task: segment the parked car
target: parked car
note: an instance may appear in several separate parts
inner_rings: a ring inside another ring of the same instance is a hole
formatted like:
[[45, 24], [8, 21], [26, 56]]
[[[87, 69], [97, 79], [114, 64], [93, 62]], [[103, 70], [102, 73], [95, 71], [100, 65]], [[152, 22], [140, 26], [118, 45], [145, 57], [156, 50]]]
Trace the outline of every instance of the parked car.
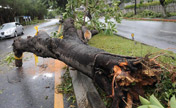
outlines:
[[0, 28], [0, 38], [17, 37], [19, 35], [25, 34], [24, 33], [24, 28], [20, 23], [14, 22], [10, 22], [12, 23], [7, 23], [3, 24]]

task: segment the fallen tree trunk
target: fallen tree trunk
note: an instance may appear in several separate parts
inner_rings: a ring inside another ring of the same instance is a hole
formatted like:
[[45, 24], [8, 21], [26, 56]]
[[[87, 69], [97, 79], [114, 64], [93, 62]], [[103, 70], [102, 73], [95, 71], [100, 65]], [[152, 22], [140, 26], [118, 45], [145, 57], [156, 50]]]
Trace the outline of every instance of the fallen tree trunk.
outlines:
[[87, 43], [92, 37], [93, 36], [99, 33], [98, 32], [97, 30], [89, 30], [86, 26], [82, 26], [82, 30], [77, 30], [78, 37], [79, 37], [81, 41], [83, 41], [86, 45]]
[[[54, 58], [60, 60], [64, 62], [68, 65], [78, 70], [84, 74], [88, 76], [95, 81], [96, 84], [106, 92], [108, 96], [113, 98], [112, 108], [124, 108], [127, 106], [133, 106], [128, 104], [132, 104], [132, 100], [138, 100], [138, 95], [143, 95], [143, 91], [142, 87], [147, 85], [151, 85], [156, 82], [157, 76], [161, 71], [158, 65], [154, 61], [150, 59], [146, 56], [145, 58], [137, 57], [133, 57], [117, 55], [110, 54], [100, 49], [95, 48], [85, 44], [80, 40], [78, 36], [77, 31], [74, 26], [74, 21], [71, 19], [67, 19], [64, 23], [63, 39], [55, 38], [51, 38], [47, 33], [43, 31], [39, 31], [38, 35], [34, 37], [29, 36], [27, 39], [18, 38], [14, 40], [13, 46], [13, 50], [16, 57], [20, 58], [24, 52], [31, 52], [39, 56], [44, 57], [49, 57]], [[16, 67], [22, 67], [22, 60], [16, 59]]]

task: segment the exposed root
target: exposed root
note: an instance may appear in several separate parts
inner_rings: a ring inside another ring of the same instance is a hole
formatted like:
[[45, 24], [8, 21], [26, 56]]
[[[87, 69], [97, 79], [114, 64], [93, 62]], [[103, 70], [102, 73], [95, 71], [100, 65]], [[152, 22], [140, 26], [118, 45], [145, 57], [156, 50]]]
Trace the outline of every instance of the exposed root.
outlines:
[[[126, 107], [124, 108], [132, 108], [133, 104], [133, 99], [138, 100], [138, 96], [143, 94], [144, 93], [143, 86], [153, 85], [156, 82], [160, 81], [159, 74], [160, 74], [165, 71], [170, 72], [171, 75], [172, 73], [172, 78], [171, 76], [172, 81], [175, 81], [176, 76], [176, 72], [173, 71], [176, 69], [176, 67], [169, 64], [163, 63], [156, 59], [159, 58], [159, 57], [167, 55], [165, 52], [156, 52], [158, 53], [148, 54], [143, 58], [138, 58], [133, 61], [135, 62], [132, 62], [133, 66], [133, 67], [137, 67], [137, 70], [135, 71], [130, 70], [129, 67], [130, 69], [129, 61], [125, 60], [127, 62], [121, 62], [113, 67], [113, 74], [111, 86], [112, 86], [112, 94], [109, 96], [112, 97], [117, 96], [115, 91], [113, 90], [118, 89], [116, 87], [119, 89], [122, 89], [123, 92], [127, 93], [127, 97], [122, 99], [121, 99], [126, 105]], [[134, 90], [133, 86], [134, 87], [136, 88], [138, 86], [139, 88], [135, 90]], [[158, 55], [153, 55], [156, 54]], [[114, 85], [116, 84], [116, 86]]]
[[108, 97], [114, 97], [114, 86], [115, 78], [120, 74], [121, 74], [122, 71], [120, 67], [116, 65], [115, 65], [113, 69], [114, 73], [112, 83], [112, 94]]
[[127, 106], [124, 108], [132, 108], [133, 100], [131, 95], [129, 94], [131, 93], [127, 93], [127, 104], [126, 102]]

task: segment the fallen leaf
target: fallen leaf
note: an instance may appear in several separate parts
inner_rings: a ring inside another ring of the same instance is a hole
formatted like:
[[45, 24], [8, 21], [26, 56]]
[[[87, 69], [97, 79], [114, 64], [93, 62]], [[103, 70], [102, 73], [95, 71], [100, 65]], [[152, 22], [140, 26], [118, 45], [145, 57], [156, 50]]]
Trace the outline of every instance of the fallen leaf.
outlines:
[[46, 86], [45, 88], [50, 88], [50, 86]]
[[77, 106], [71, 105], [70, 104], [69, 108], [75, 108]]
[[2, 92], [4, 91], [0, 90], [0, 94], [4, 93]]
[[46, 101], [48, 98], [48, 96], [46, 96], [45, 99]]

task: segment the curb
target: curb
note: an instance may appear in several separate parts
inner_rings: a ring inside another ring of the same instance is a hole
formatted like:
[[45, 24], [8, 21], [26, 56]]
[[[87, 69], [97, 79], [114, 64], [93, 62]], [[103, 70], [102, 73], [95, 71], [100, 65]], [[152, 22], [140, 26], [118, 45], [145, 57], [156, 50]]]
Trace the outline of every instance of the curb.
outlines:
[[72, 70], [74, 69], [69, 67], [70, 77], [71, 75], [73, 85], [74, 91], [76, 98], [78, 108], [106, 108], [94, 85], [92, 79], [91, 79], [80, 72], [76, 71], [78, 70]]
[[[116, 33], [113, 33], [114, 35], [119, 36], [123, 38], [128, 40], [135, 41], [144, 45], [155, 47], [155, 46], [149, 45], [145, 43], [135, 40], [133, 40], [130, 38], [120, 35]], [[158, 47], [156, 47], [156, 48], [157, 48]]]

